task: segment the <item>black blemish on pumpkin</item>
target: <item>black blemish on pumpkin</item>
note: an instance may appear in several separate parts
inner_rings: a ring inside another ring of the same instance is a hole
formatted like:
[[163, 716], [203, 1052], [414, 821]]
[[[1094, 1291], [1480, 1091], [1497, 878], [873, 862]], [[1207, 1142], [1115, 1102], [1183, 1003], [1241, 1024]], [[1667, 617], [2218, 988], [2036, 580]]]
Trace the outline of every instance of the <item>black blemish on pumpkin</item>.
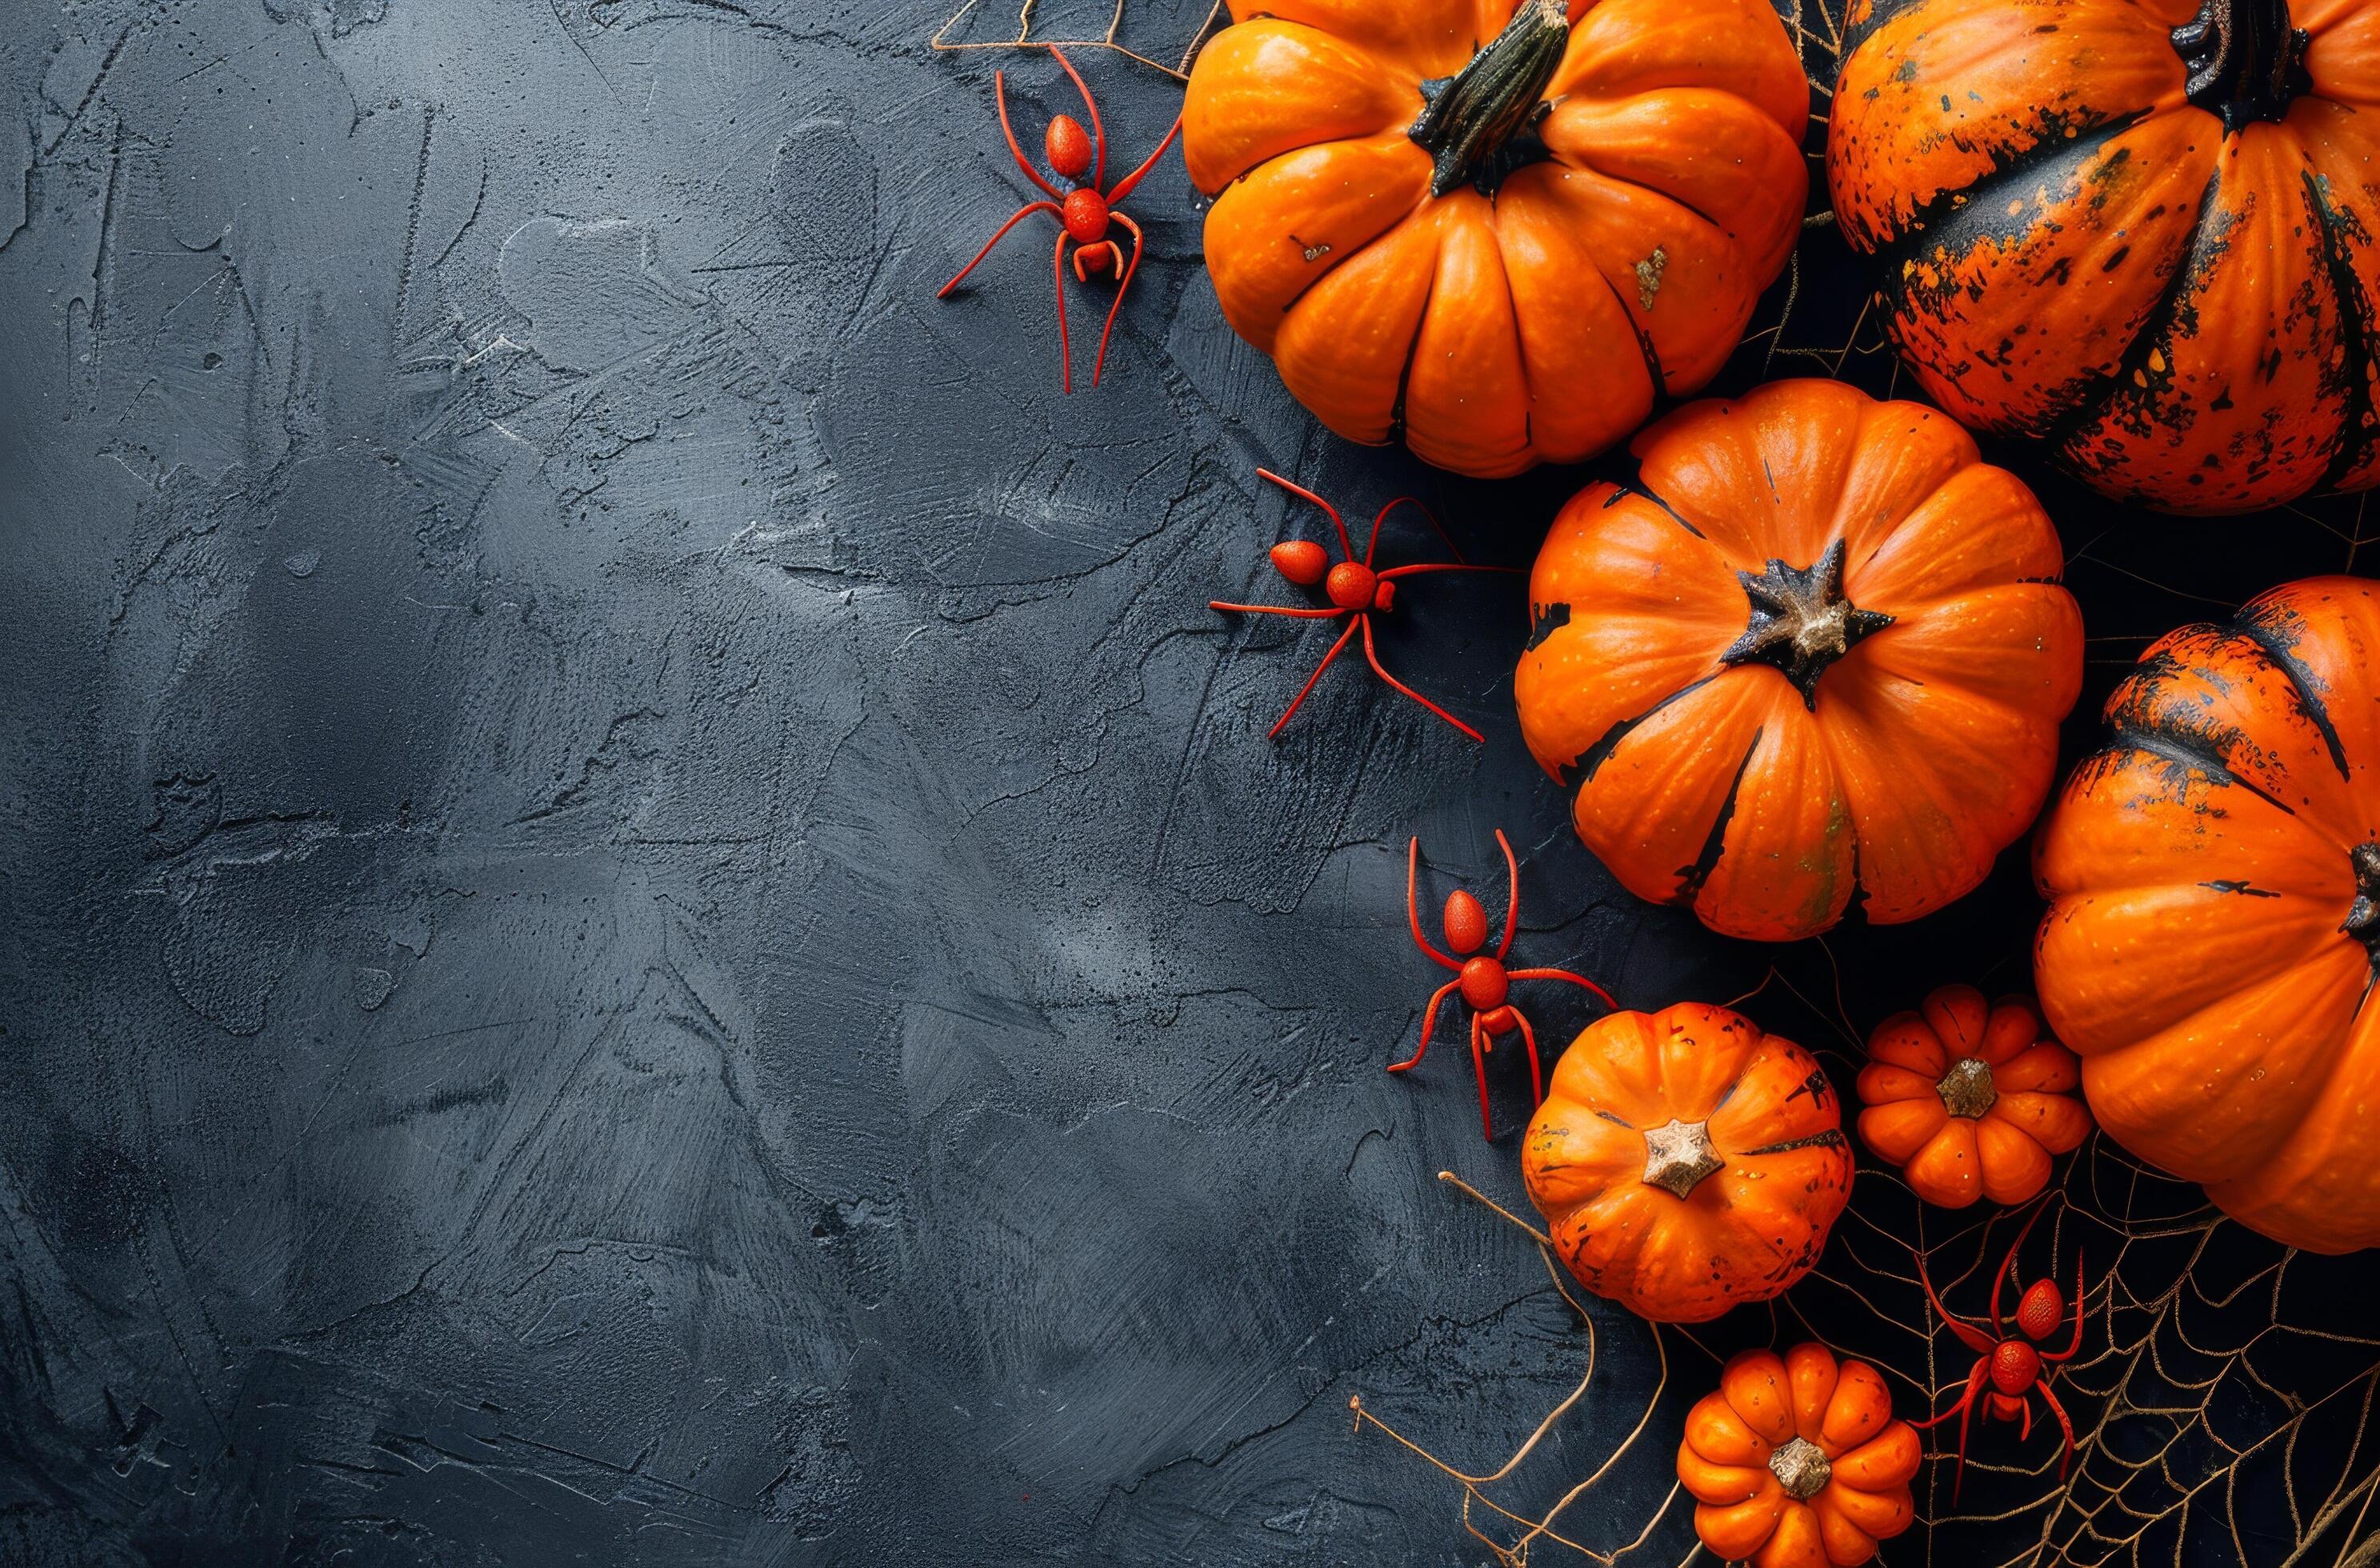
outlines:
[[1566, 602], [1557, 602], [1542, 606], [1533, 606], [1532, 628], [1524, 646], [1524, 652], [1534, 650], [1547, 641], [1555, 631], [1568, 626], [1572, 616], [1572, 606]]
[[1829, 1128], [1813, 1134], [1743, 1151], [1742, 1157], [1747, 1158], [1790, 1152], [1803, 1149], [1818, 1147], [1840, 1149], [1847, 1147], [1847, 1141], [1840, 1130]]
[[1571, 784], [1573, 772], [1580, 788], [1591, 783], [1600, 767], [1633, 730], [1662, 711], [1718, 677], [1714, 675], [1694, 682], [1665, 698], [1640, 714], [1616, 723], [1585, 752], [1561, 771], [1560, 781], [1566, 787]]
[[2327, 709], [2324, 686], [2294, 650], [2306, 633], [2301, 619], [2286, 602], [2268, 599], [2252, 602], [2242, 608], [2235, 621], [2241, 634], [2253, 642], [2270, 662], [2288, 678], [2304, 716], [2321, 735], [2331, 760], [2343, 781], [2351, 775], [2341, 740]]
[[2336, 371], [2347, 402], [2338, 444], [2319, 485], [2324, 490], [2336, 487], [2370, 459], [2376, 443], [2380, 443], [2380, 411], [2374, 407], [2375, 345], [2380, 345], [2380, 322], [2375, 322], [2375, 302], [2356, 261], [2352, 241], [2369, 247], [2374, 239], [2357, 213], [2333, 203], [2327, 179], [2309, 170], [2302, 174], [2309, 207], [2315, 219], [2320, 252], [2338, 308], [2341, 361]]
[[1830, 1084], [1823, 1069], [1814, 1066], [1801, 1086], [1786, 1097], [1785, 1103], [1789, 1103], [1807, 1093], [1816, 1106], [1823, 1107], [1830, 1090]]
[[2277, 898], [2280, 894], [2275, 891], [2255, 888], [2245, 879], [2220, 879], [2197, 884], [2220, 893], [2264, 898]]
[[1679, 869], [1680, 887], [1672, 901], [1690, 906], [1715, 869], [1723, 852], [1725, 833], [1737, 806], [1740, 790], [1766, 731], [1757, 728], [1745, 752], [1705, 843], [1694, 864]]

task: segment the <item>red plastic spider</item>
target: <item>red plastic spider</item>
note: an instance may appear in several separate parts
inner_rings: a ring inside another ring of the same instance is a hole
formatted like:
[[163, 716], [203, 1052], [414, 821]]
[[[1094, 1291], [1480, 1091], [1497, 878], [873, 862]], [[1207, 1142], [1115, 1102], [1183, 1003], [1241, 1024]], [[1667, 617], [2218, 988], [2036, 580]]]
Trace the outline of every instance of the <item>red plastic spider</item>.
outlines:
[[2046, 1276], [2035, 1281], [2022, 1295], [2014, 1316], [2022, 1339], [2006, 1333], [1999, 1310], [1999, 1295], [2020, 1250], [2046, 1204], [2029, 1216], [2001, 1265], [1993, 1285], [1990, 1333], [1949, 1313], [1927, 1278], [1922, 1253], [1916, 1260], [1920, 1281], [1930, 1303], [1956, 1336], [1979, 1355], [1958, 1404], [1929, 1419], [1912, 1424], [1922, 1430], [1960, 1416], [1960, 1444], [1952, 1494], [1955, 1504], [1962, 1480], [1969, 1421], [1981, 1397], [1985, 1419], [2021, 1420], [2019, 1442], [2029, 1439], [2031, 1416], [2030, 1394], [2037, 1392], [2060, 1426], [2065, 1440], [2058, 1477], [2062, 1483], [2070, 1465], [2075, 1441], [2072, 1422], [2048, 1385], [2058, 1365], [2071, 1359], [2079, 1350], [2085, 1323], [2083, 1262], [2078, 1254], [2074, 1334], [2063, 1352], [2038, 1348], [2065, 1320], [2066, 1302], [2055, 1280]]
[[1416, 889], [1418, 836], [1408, 845], [1408, 915], [1413, 939], [1423, 953], [1458, 976], [1429, 996], [1417, 1048], [1411, 1059], [1389, 1065], [1390, 1073], [1408, 1072], [1423, 1061], [1440, 1003], [1456, 990], [1471, 1011], [1470, 1041], [1479, 1092], [1483, 1137], [1493, 1138], [1483, 1057], [1494, 1041], [1517, 1030], [1524, 1039], [1533, 1076], [1533, 1106], [1543, 1102], [1543, 1078], [1534, 1031], [1525, 1016], [1507, 1000], [1510, 980], [1561, 979], [1587, 990], [1610, 1009], [1618, 1004], [1605, 989], [1573, 973], [1557, 968], [1506, 969], [1504, 960], [1514, 939], [1518, 918], [1517, 862], [1506, 837], [1500, 828], [1494, 834], [1508, 866], [1508, 905], [1501, 941], [1493, 956], [1478, 953], [1487, 937], [1487, 918], [1481, 904], [1467, 890], [1458, 889], [1449, 894], [1443, 909], [1443, 930], [1453, 957], [1433, 946], [1424, 935], [1418, 918]]
[[[1287, 607], [1210, 602], [1211, 610], [1318, 620], [1350, 617], [1349, 624], [1268, 735], [1277, 739], [1325, 672], [1360, 630], [1366, 658], [1380, 678], [1475, 742], [1484, 740], [1482, 734], [1388, 673], [1378, 657], [1370, 616], [1392, 610], [1396, 580], [1412, 576], [1441, 572], [1517, 573], [1517, 568], [1470, 565], [1427, 508], [1410, 495], [1390, 500], [1376, 517], [1362, 561], [1354, 559], [1350, 535], [1339, 511], [1318, 495], [1269, 470], [1258, 468], [1258, 476], [1322, 508], [1337, 529], [1345, 559], [1332, 565], [1324, 546], [1312, 541], [1287, 541], [1270, 547], [1269, 556], [1278, 572], [1291, 583], [1306, 588], [1323, 585], [1330, 608]], [[1372, 565], [1384, 518], [1399, 505], [1410, 504], [1422, 512], [1456, 558], [1455, 563], [1426, 563], [1376, 570]]]
[[[1076, 243], [1073, 267], [1079, 282], [1087, 283], [1093, 270], [1110, 271], [1118, 277], [1117, 294], [1105, 321], [1091, 383], [1098, 385], [1113, 324], [1145, 243], [1140, 227], [1116, 209], [1150, 171], [1182, 128], [1179, 115], [1155, 152], [1112, 188], [1103, 188], [1106, 147], [1099, 114], [1088, 89], [1072, 63], [1054, 44], [1050, 50], [1080, 91], [1092, 122], [1089, 135], [1073, 116], [1059, 114], [1046, 128], [1045, 148], [1052, 170], [1074, 188], [1062, 191], [1029, 164], [1014, 134], [1004, 103], [1004, 73], [995, 72], [995, 99], [1002, 128], [1017, 166], [1050, 198], [1020, 207], [987, 241], [972, 261], [937, 292], [937, 298], [946, 298], [1010, 230], [1032, 213], [1048, 213], [1062, 222], [1053, 259], [1063, 390], [1071, 394], [1071, 360], [1062, 283], [1069, 239]], [[1129, 262], [1109, 232], [1111, 223], [1123, 225], [1135, 242]]]

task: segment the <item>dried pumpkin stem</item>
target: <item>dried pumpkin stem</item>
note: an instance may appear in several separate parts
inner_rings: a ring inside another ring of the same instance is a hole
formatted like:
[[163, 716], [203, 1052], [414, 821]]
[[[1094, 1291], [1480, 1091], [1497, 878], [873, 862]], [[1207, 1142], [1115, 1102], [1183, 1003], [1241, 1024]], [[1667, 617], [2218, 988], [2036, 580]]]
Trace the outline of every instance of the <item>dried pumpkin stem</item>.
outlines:
[[2291, 101], [2310, 86], [2303, 65], [2310, 34], [2292, 25], [2287, 0], [2204, 0], [2194, 18], [2171, 31], [2171, 38], [2187, 68], [2186, 94], [2191, 103], [2221, 117], [2228, 134], [2258, 120], [2282, 120]]
[[1724, 663], [1764, 662], [1783, 672], [1813, 711], [1818, 681], [1827, 670], [1861, 640], [1895, 624], [1891, 614], [1857, 608], [1846, 597], [1843, 583], [1846, 546], [1839, 538], [1811, 567], [1797, 569], [1779, 559], [1769, 559], [1763, 573], [1737, 572], [1750, 606], [1746, 631], [1719, 656]]
[[1497, 37], [1482, 47], [1456, 75], [1421, 84], [1426, 105], [1407, 134], [1433, 158], [1432, 195], [1441, 197], [1464, 182], [1491, 196], [1505, 175], [1544, 154], [1530, 130], [1548, 107], [1541, 98], [1566, 50], [1571, 28], [1561, 0], [1525, 0]]
[[1974, 1120], [1986, 1114], [1998, 1099], [1990, 1065], [1977, 1057], [1966, 1057], [1955, 1062], [1934, 1088], [1949, 1115]]
[[2357, 893], [2340, 930], [2362, 939], [2371, 955], [2374, 969], [2380, 972], [2380, 842], [2366, 842], [2350, 851], [2350, 861]]
[[1643, 1131], [1647, 1158], [1642, 1179], [1648, 1185], [1658, 1186], [1684, 1200], [1701, 1181], [1724, 1168], [1724, 1161], [1716, 1154], [1706, 1122], [1690, 1123], [1674, 1118], [1667, 1124]]

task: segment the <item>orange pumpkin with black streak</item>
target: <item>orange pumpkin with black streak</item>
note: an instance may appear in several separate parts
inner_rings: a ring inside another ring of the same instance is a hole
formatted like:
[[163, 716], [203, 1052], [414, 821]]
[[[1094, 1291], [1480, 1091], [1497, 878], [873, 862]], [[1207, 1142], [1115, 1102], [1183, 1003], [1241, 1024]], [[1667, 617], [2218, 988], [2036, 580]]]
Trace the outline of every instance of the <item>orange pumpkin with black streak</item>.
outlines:
[[1876, 1027], [1868, 1043], [1869, 1061], [1854, 1085], [1863, 1106], [1856, 1124], [1863, 1142], [1901, 1170], [1903, 1179], [1924, 1201], [1949, 1209], [1968, 1207], [1981, 1197], [2012, 1207], [2042, 1192], [2051, 1175], [2052, 1157], [2077, 1149], [2092, 1128], [2089, 1113], [2073, 1095], [2081, 1081], [2075, 1055], [2046, 1035], [2039, 1016], [2026, 998], [2007, 998], [1992, 1004], [1974, 988], [1950, 985], [1927, 995], [1918, 1011], [1896, 1015]]
[[1945, 415], [1908, 403], [1878, 403], [1839, 383], [1798, 380], [1762, 386], [1740, 401], [1688, 405], [1638, 436], [1634, 481], [1589, 485], [1560, 511], [1535, 563], [1529, 589], [1534, 626], [1514, 679], [1522, 733], [1541, 767], [1575, 793], [1576, 831], [1624, 886], [1644, 899], [1688, 906], [1714, 930], [1784, 942], [1828, 929], [1862, 892], [1867, 919], [1912, 920], [1970, 891], [2032, 820], [2052, 784], [2059, 722], [2076, 700], [2082, 674], [2082, 626], [2074, 601], [2058, 582], [2063, 553], [2050, 520], [2021, 480], [1979, 460], [1973, 439]]
[[2380, 479], [2380, 423], [2373, 409], [2380, 294], [2380, 0], [1856, 0], [1829, 121], [1828, 168], [1835, 213], [1850, 244], [1879, 257], [1887, 328], [1926, 390], [1944, 407], [1976, 428], [2044, 441], [2061, 464], [2108, 495], [2181, 512], [2228, 513], [2276, 505], [2318, 490], [2361, 490]]
[[1654, 1321], [1699, 1322], [1717, 1318], [1739, 1303], [1769, 1299], [1813, 1268], [1849, 1196], [1853, 1161], [1840, 1126], [1840, 1108], [1824, 1072], [1804, 1049], [1724, 1008], [1684, 1003], [1653, 1015], [1616, 1012], [1589, 1026], [1564, 1052], [1524, 1140], [1522, 1172], [1531, 1201], [1546, 1218], [1555, 1248], [1584, 1286]]
[[1233, 0], [1233, 24], [1207, 43], [1190, 76], [1183, 122], [1190, 176], [1214, 201], [1205, 225], [1205, 257], [1224, 316], [1240, 336], [1273, 359], [1287, 387], [1335, 433], [1366, 444], [1402, 441], [1426, 460], [1472, 476], [1509, 476], [1542, 460], [1575, 461], [1615, 444], [1645, 419], [1659, 396], [1688, 394], [1711, 379], [1734, 347], [1762, 290], [1779, 275], [1800, 231], [1808, 180], [1801, 152], [1809, 93], [1797, 53], [1767, 0]]
[[2290, 1246], [2330, 1254], [2380, 1245], [2380, 1004], [2373, 984], [2380, 972], [2380, 583], [2336, 577], [2289, 583], [2251, 600], [2229, 624], [2187, 626], [2154, 644], [2107, 701], [2108, 744], [2071, 775], [2036, 845], [2036, 880], [2051, 905], [2035, 941], [2035, 981], [2047, 1021], [2082, 1060], [2083, 1089], [2099, 1124], [2134, 1154], [2206, 1188], [2209, 1197], [2241, 1223]]
[[1889, 1390], [1875, 1368], [1855, 1359], [1840, 1363], [1822, 1344], [1803, 1343], [1780, 1357], [1769, 1350], [1744, 1351], [1726, 1363], [1717, 1389], [1690, 1410], [1676, 1465], [1679, 1480], [1696, 1500], [1695, 1528], [1704, 1546], [1719, 1558], [1764, 1568], [1853, 1568], [1874, 1557], [1879, 1541], [1901, 1534], [1915, 1517], [1910, 1484], [1922, 1461], [1922, 1443], [1909, 1423], [1892, 1417]]

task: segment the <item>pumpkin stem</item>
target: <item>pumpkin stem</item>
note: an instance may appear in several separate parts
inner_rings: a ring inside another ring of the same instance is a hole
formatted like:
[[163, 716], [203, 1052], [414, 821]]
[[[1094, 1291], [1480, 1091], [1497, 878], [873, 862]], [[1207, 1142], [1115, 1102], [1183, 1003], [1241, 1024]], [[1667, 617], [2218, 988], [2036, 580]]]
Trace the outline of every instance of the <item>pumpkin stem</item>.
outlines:
[[1781, 671], [1803, 696], [1806, 707], [1815, 711], [1816, 685], [1826, 670], [1858, 642], [1895, 623], [1891, 614], [1855, 608], [1845, 597], [1842, 583], [1847, 544], [1839, 538], [1811, 568], [1797, 570], [1772, 557], [1762, 573], [1737, 573], [1751, 605], [1747, 630], [1719, 656], [1724, 663], [1765, 662]]
[[1998, 1099], [1990, 1065], [1979, 1058], [1966, 1056], [1954, 1063], [1934, 1088], [1949, 1115], [1976, 1120], [1989, 1111]]
[[1831, 1478], [1831, 1465], [1821, 1447], [1797, 1435], [1773, 1450], [1768, 1466], [1787, 1494], [1798, 1501], [1806, 1501], [1823, 1489]]
[[1512, 170], [1547, 155], [1531, 129], [1549, 107], [1540, 98], [1567, 49], [1570, 27], [1562, 0], [1524, 0], [1500, 34], [1478, 51], [1457, 75], [1422, 83], [1425, 107], [1407, 135], [1433, 157], [1432, 196], [1441, 197], [1466, 181], [1488, 197]]
[[2204, 0], [2195, 17], [2169, 35], [2187, 67], [2186, 91], [2189, 102], [2220, 117], [2228, 135], [2257, 120], [2281, 120], [2291, 100], [2311, 86], [2302, 63], [2310, 34], [2292, 26], [2287, 0]]
[[2362, 939], [2371, 954], [2374, 970], [2380, 973], [2380, 842], [2366, 842], [2350, 852], [2356, 885], [2356, 895], [2340, 930]]
[[1647, 1156], [1642, 1181], [1668, 1191], [1684, 1200], [1703, 1179], [1725, 1168], [1709, 1139], [1706, 1122], [1689, 1123], [1674, 1118], [1663, 1125], [1643, 1131]]

